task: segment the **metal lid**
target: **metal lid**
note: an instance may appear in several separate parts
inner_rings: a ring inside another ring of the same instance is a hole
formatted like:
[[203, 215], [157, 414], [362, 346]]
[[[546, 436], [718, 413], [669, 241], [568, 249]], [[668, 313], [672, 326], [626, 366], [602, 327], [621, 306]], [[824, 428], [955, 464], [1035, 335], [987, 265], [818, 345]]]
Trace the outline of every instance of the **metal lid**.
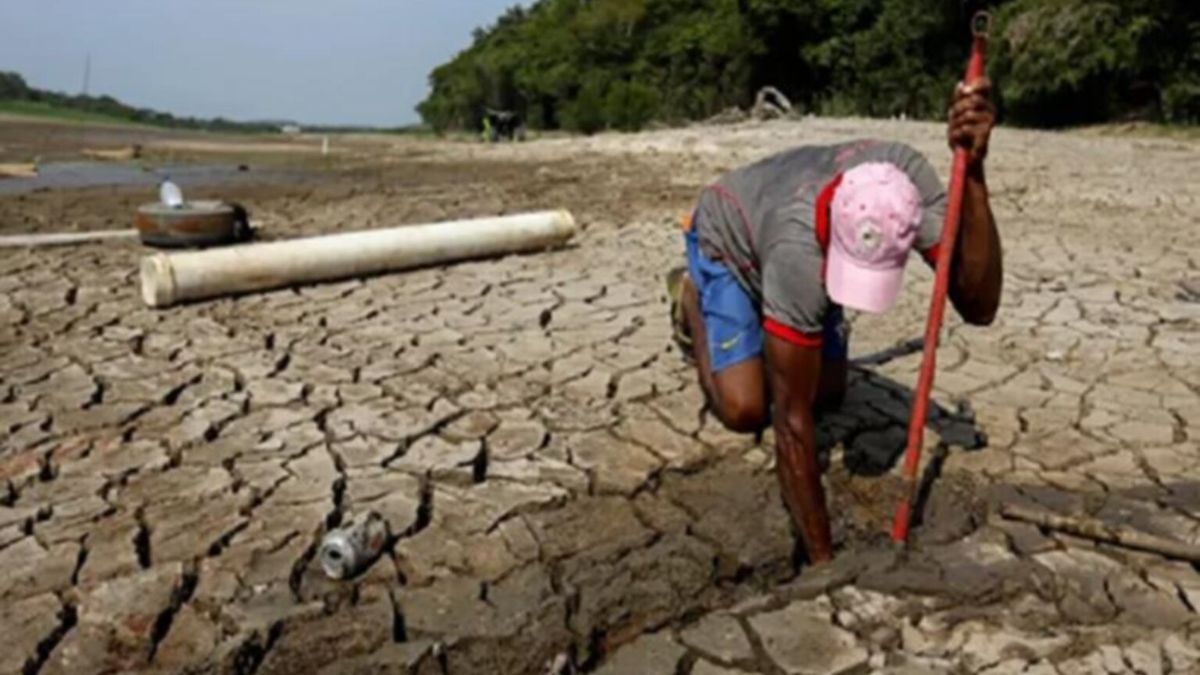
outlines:
[[159, 201], [147, 203], [138, 207], [138, 213], [160, 217], [183, 217], [200, 215], [227, 214], [233, 215], [233, 207], [228, 203], [216, 200], [199, 200], [186, 202], [181, 207], [173, 208], [168, 206]]
[[238, 240], [238, 219], [234, 205], [219, 201], [193, 201], [176, 208], [157, 202], [144, 204], [137, 209], [135, 225], [144, 243], [153, 246], [173, 247], [204, 246], [228, 243]]

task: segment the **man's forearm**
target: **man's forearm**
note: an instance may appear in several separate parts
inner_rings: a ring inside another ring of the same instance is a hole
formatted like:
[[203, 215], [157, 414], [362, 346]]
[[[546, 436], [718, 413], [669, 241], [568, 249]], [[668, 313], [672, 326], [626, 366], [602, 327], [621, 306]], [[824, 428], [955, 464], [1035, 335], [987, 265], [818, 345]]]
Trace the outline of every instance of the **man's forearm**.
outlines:
[[822, 367], [820, 350], [794, 345], [772, 335], [767, 335], [765, 351], [769, 367], [771, 392], [774, 403], [774, 428], [776, 433], [777, 469], [785, 502], [802, 537], [811, 562], [823, 562], [832, 558], [828, 518], [818, 462], [813, 408]]
[[810, 560], [815, 563], [823, 562], [832, 558], [832, 552], [825, 495], [821, 481], [817, 452], [814, 418], [810, 409], [776, 415], [774, 426], [776, 433], [778, 470], [785, 501], [803, 538]]
[[982, 163], [968, 169], [964, 186], [962, 219], [955, 254], [950, 295], [956, 309], [968, 323], [987, 325], [991, 323], [998, 310], [1002, 286], [1002, 255], [1000, 239], [989, 202], [989, 196]]

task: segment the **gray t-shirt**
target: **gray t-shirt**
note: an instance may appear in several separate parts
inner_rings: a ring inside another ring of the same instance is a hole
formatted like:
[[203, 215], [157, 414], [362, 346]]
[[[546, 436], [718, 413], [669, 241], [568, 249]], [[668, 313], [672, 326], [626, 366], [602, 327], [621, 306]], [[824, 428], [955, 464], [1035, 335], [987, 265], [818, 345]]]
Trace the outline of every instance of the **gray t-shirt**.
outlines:
[[839, 174], [866, 162], [890, 162], [906, 173], [919, 191], [922, 203], [922, 217], [914, 248], [929, 253], [940, 240], [946, 200], [945, 190], [929, 162], [912, 147], [898, 143], [864, 140], [835, 145], [797, 147], [731, 172], [703, 191], [697, 207], [696, 230], [702, 253], [726, 265], [761, 308], [766, 322], [809, 337], [813, 342], [819, 339], [829, 302], [822, 276], [824, 254], [816, 234], [816, 207], [821, 191]]

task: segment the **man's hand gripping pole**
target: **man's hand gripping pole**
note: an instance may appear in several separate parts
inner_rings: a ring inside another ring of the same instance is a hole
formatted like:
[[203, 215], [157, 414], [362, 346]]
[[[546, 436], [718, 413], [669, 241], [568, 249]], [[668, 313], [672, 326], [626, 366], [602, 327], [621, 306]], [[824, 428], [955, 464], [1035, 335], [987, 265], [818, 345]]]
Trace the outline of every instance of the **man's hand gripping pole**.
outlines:
[[[966, 148], [956, 148], [954, 154], [947, 204], [936, 270], [935, 281], [925, 333], [923, 358], [910, 421], [903, 474], [905, 494], [896, 511], [892, 531], [892, 540], [899, 544], [907, 544], [914, 501], [917, 495], [918, 475], [925, 426], [936, 368], [936, 356], [946, 303], [952, 262], [956, 246], [962, 210], [965, 176], [969, 157]], [[973, 44], [964, 82], [969, 86], [984, 75], [984, 58], [990, 25], [990, 16], [985, 12], [977, 12], [972, 19]]]

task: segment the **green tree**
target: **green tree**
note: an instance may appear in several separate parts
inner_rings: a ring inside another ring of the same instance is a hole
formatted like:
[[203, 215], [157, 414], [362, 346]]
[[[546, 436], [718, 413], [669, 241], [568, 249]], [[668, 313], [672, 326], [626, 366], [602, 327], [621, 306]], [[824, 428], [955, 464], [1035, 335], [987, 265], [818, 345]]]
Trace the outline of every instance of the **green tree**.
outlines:
[[1171, 0], [1020, 0], [1007, 6], [999, 17], [999, 37], [995, 73], [1005, 93], [1005, 106], [1014, 121], [1029, 125], [1056, 126], [1129, 118], [1196, 121], [1197, 73], [1200, 69], [1200, 27], [1195, 2]]
[[[519, 111], [533, 126], [594, 131], [605, 128], [636, 129], [655, 119], [673, 122], [706, 117], [732, 105], [748, 106], [762, 85], [779, 87], [800, 109], [845, 114], [941, 118], [953, 83], [961, 77], [970, 42], [961, 0], [538, 0], [528, 7], [509, 10], [492, 25], [479, 30], [468, 47], [430, 74], [430, 95], [418, 108], [426, 122], [436, 128], [477, 128], [484, 105]], [[1127, 117], [1195, 122], [1200, 104], [1200, 31], [1196, 0], [992, 0], [998, 19], [991, 51], [992, 69], [1010, 119], [1023, 124], [1053, 126]]]
[[29, 94], [29, 88], [23, 78], [18, 73], [0, 71], [0, 100], [23, 100], [27, 98]]
[[608, 84], [600, 74], [587, 79], [576, 94], [564, 108], [563, 117], [567, 127], [585, 134], [592, 134], [601, 130], [607, 126], [606, 108]]

